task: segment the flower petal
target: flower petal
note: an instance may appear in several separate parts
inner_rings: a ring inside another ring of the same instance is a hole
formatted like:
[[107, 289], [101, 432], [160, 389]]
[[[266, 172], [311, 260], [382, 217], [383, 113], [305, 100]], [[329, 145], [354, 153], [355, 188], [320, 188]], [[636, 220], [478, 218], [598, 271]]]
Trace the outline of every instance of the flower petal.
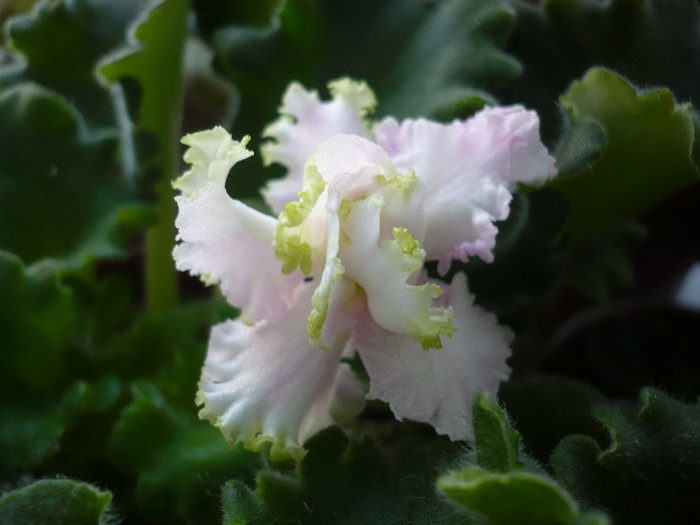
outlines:
[[492, 251], [497, 230], [492, 223], [508, 217], [511, 192], [518, 181], [533, 184], [542, 182], [556, 173], [554, 162], [539, 138], [539, 120], [536, 113], [518, 106], [499, 108], [486, 108], [466, 121], [455, 121], [446, 125], [421, 119], [398, 122], [392, 118], [387, 118], [375, 126], [374, 130], [377, 141], [387, 152], [399, 170], [413, 169], [426, 185], [425, 211], [426, 223], [425, 247], [428, 259], [441, 261], [441, 274], [446, 271], [452, 258], [466, 259], [467, 255], [478, 255], [489, 263], [493, 258]]
[[345, 214], [342, 226], [346, 239], [341, 249], [341, 260], [345, 268], [347, 276], [363, 288], [367, 296], [368, 307], [374, 320], [385, 329], [412, 337], [425, 348], [439, 348], [441, 344], [440, 336], [450, 336], [454, 328], [452, 324], [452, 309], [433, 306], [433, 300], [443, 294], [439, 284], [429, 283], [418, 286], [413, 283], [422, 266], [425, 253], [407, 229], [395, 227], [392, 232], [393, 239], [381, 239], [381, 214], [386, 199], [381, 193], [372, 193], [367, 197], [351, 203]]
[[173, 255], [178, 269], [200, 276], [206, 284], [220, 283], [222, 291], [231, 304], [242, 309], [243, 318], [249, 320], [265, 317], [272, 322], [286, 312], [293, 297], [294, 291], [303, 277], [299, 272], [286, 276], [281, 273], [282, 264], [275, 256], [272, 244], [277, 220], [258, 212], [229, 197], [225, 188], [225, 181], [231, 166], [253, 154], [245, 148], [247, 138], [242, 142], [233, 141], [223, 127], [183, 137], [183, 143], [189, 146], [184, 158], [193, 167], [173, 184], [182, 194], [176, 198], [179, 210], [176, 220], [179, 244], [174, 248]]
[[509, 377], [509, 369], [505, 362], [510, 353], [509, 346], [513, 336], [510, 330], [498, 324], [494, 315], [473, 304], [473, 298], [466, 289], [466, 277], [459, 273], [440, 301], [454, 309], [454, 321], [457, 331], [451, 339], [445, 339], [443, 348], [425, 352], [414, 339], [385, 329], [372, 321], [366, 313], [367, 322], [358, 323], [353, 330], [353, 338], [363, 363], [370, 377], [370, 391], [366, 397], [387, 401], [398, 419], [407, 418], [431, 424], [439, 434], [445, 434], [454, 440], [471, 438], [471, 404], [473, 396], [479, 388], [495, 394], [501, 381]]
[[290, 457], [299, 461], [304, 455], [303, 443], [321, 429], [356, 416], [364, 405], [361, 385], [346, 363], [339, 363], [348, 340], [340, 340], [327, 352], [309, 346], [305, 322], [310, 312], [313, 284], [300, 287], [293, 309], [275, 324], [262, 320], [254, 326], [248, 326], [237, 320], [230, 320], [213, 328], [196, 401], [203, 406], [199, 415], [220, 427], [227, 440], [232, 443], [241, 441], [250, 450], [259, 451], [269, 443], [273, 444], [270, 453], [273, 461]]
[[303, 184], [304, 164], [311, 153], [326, 139], [337, 134], [352, 134], [364, 137], [370, 136], [363, 117], [374, 109], [376, 101], [373, 93], [366, 83], [343, 78], [329, 83], [332, 101], [320, 102], [317, 91], [306, 91], [301, 84], [294, 82], [289, 85], [283, 97], [282, 105], [279, 111], [281, 116], [263, 131], [263, 137], [273, 139], [261, 146], [261, 152], [265, 166], [275, 162], [286, 167], [288, 171], [285, 177], [268, 183], [267, 187], [262, 192], [268, 204], [275, 213], [280, 213], [286, 203], [295, 199]]

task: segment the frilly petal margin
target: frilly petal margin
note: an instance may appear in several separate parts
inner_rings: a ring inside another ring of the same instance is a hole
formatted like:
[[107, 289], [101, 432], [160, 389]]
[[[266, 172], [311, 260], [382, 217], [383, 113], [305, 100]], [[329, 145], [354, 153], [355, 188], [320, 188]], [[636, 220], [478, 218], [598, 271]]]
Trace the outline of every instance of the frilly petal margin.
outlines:
[[441, 348], [441, 336], [450, 337], [454, 330], [452, 322], [453, 309], [436, 307], [432, 304], [443, 292], [439, 284], [431, 283], [415, 285], [411, 279], [420, 272], [424, 259], [425, 253], [407, 229], [393, 228], [393, 239], [380, 239], [381, 212], [385, 202], [383, 195], [375, 193], [352, 204], [343, 225], [347, 240], [342, 259], [348, 276], [362, 287], [366, 293], [368, 307], [372, 320], [388, 330], [410, 336], [426, 348]]
[[519, 106], [484, 109], [465, 121], [456, 120], [447, 125], [422, 119], [398, 121], [390, 117], [375, 125], [374, 131], [377, 142], [388, 154], [399, 170], [413, 169], [426, 186], [425, 208], [426, 230], [424, 246], [428, 259], [441, 261], [439, 272], [445, 274], [453, 257], [464, 260], [470, 255], [478, 255], [487, 262], [492, 262], [497, 229], [492, 223], [508, 217], [512, 191], [517, 183], [538, 184], [555, 175], [554, 161], [540, 140], [538, 115]]
[[189, 146], [184, 159], [193, 166], [172, 185], [182, 193], [176, 199], [179, 211], [176, 220], [178, 246], [174, 247], [173, 255], [178, 269], [200, 276], [206, 284], [220, 283], [222, 291], [231, 304], [242, 309], [242, 317], [249, 322], [263, 317], [272, 322], [286, 313], [293, 298], [294, 291], [303, 278], [302, 274], [282, 275], [281, 262], [275, 257], [272, 244], [277, 221], [230, 198], [225, 189], [225, 183], [229, 170], [239, 161], [253, 155], [246, 147], [247, 137], [240, 142], [233, 140], [223, 128], [218, 127], [211, 130], [188, 135], [181, 140]]
[[273, 461], [289, 459], [300, 461], [306, 452], [302, 444], [314, 434], [327, 426], [348, 421], [360, 413], [364, 405], [362, 386], [347, 364], [340, 362], [347, 340], [337, 340], [335, 345], [327, 351], [309, 346], [305, 320], [310, 313], [312, 286], [302, 286], [292, 309], [275, 324], [262, 320], [252, 327], [235, 320], [229, 320], [213, 328], [197, 396], [197, 403], [203, 406], [198, 414], [220, 428], [229, 443], [242, 442], [248, 450], [259, 451], [271, 443], [270, 456]]
[[265, 165], [277, 163], [286, 167], [288, 171], [283, 178], [269, 182], [262, 192], [267, 203], [276, 215], [283, 210], [286, 203], [295, 200], [298, 192], [302, 189], [305, 163], [310, 154], [325, 140], [334, 135], [341, 134], [351, 134], [366, 138], [371, 137], [364, 116], [373, 111], [376, 105], [376, 97], [366, 83], [343, 78], [327, 84], [333, 100], [321, 102], [316, 91], [308, 91], [298, 82], [291, 83], [283, 96], [282, 105], [279, 110], [281, 116], [263, 130], [263, 138], [272, 139], [261, 146], [261, 154]]
[[388, 402], [397, 419], [407, 418], [431, 424], [438, 433], [447, 435], [452, 441], [472, 438], [471, 417], [471, 403], [476, 390], [483, 389], [495, 395], [500, 383], [509, 377], [509, 368], [505, 362], [510, 353], [509, 346], [514, 336], [509, 329], [498, 324], [495, 316], [473, 304], [474, 298], [467, 292], [465, 275], [458, 274], [441, 298], [443, 305], [454, 308], [454, 323], [457, 330], [451, 339], [445, 339], [443, 348], [424, 351], [419, 343], [404, 335], [388, 331], [372, 321], [356, 324], [353, 333], [353, 339], [370, 379], [369, 399], [379, 399]]

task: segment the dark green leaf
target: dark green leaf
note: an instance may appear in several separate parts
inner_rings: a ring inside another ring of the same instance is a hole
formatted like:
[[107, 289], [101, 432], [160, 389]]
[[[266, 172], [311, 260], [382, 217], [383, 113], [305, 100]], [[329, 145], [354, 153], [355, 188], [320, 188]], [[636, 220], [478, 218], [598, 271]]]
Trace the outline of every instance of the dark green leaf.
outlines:
[[605, 66], [617, 71], [639, 86], [667, 86], [680, 101], [691, 100], [696, 106], [700, 100], [700, 92], [696, 79], [700, 71], [700, 9], [696, 0], [612, 0], [603, 2], [588, 0], [545, 0], [541, 2], [513, 1], [518, 13], [517, 21], [506, 51], [520, 59], [524, 67], [524, 75], [509, 85], [504, 97], [509, 101], [522, 103], [537, 110], [543, 120], [544, 133], [548, 140], [554, 138], [560, 127], [560, 120], [556, 112], [555, 102], [560, 93], [572, 82], [593, 66]]
[[140, 381], [132, 385], [133, 401], [122, 413], [114, 428], [110, 444], [110, 457], [120, 468], [138, 475], [135, 497], [140, 510], [147, 516], [174, 519], [179, 516], [189, 523], [202, 523], [214, 518], [219, 519], [217, 502], [219, 486], [232, 477], [251, 481], [259, 460], [257, 456], [240, 447], [231, 450], [217, 428], [196, 419], [192, 413], [182, 413], [173, 409], [158, 389], [151, 383]]
[[616, 523], [624, 524], [693, 523], [700, 512], [697, 496], [700, 484], [700, 406], [683, 404], [657, 389], [647, 388], [641, 392], [639, 405], [635, 407], [624, 403], [603, 405], [592, 412], [609, 430], [613, 443], [605, 450], [593, 439], [587, 436], [571, 436], [564, 439], [553, 453], [552, 460], [557, 475], [572, 492], [585, 501], [608, 508]]
[[38, 2], [30, 14], [12, 19], [7, 28], [11, 45], [24, 56], [26, 63], [18, 68], [0, 70], [0, 88], [20, 80], [35, 82], [62, 95], [79, 109], [91, 127], [116, 127], [115, 111], [112, 106], [110, 93], [98, 80], [94, 73], [95, 67], [101, 57], [124, 43], [126, 28], [137, 15], [143, 4], [142, 0], [121, 0], [117, 2], [106, 0], [74, 0], [72, 1], [48, 1]]
[[89, 134], [81, 125], [80, 117], [68, 103], [57, 95], [33, 84], [21, 84], [0, 92], [0, 219], [0, 247], [14, 252], [28, 263], [48, 256], [62, 266], [81, 266], [86, 259], [123, 255], [122, 245], [148, 218], [145, 206], [130, 196], [131, 192], [120, 175], [116, 159], [116, 140]]
[[182, 93], [182, 70], [188, 1], [184, 0], [161, 0], [153, 3], [132, 29], [129, 44], [103, 61], [98, 71], [110, 83], [121, 83], [130, 106], [129, 112], [136, 126], [155, 135], [159, 148], [152, 162], [164, 173], [174, 176], [178, 166], [178, 159]]
[[150, 378], [175, 408], [188, 411], [194, 410], [194, 397], [206, 349], [206, 341], [211, 325], [228, 317], [234, 317], [235, 311], [222, 300], [193, 301], [166, 314], [147, 314], [139, 316], [128, 329], [123, 329], [108, 340], [90, 348], [89, 352], [97, 368], [105, 372], [116, 373], [125, 379]]
[[119, 466], [126, 471], [135, 472], [151, 467], [157, 459], [158, 454], [171, 439], [178, 428], [184, 424], [181, 418], [168, 406], [166, 401], [157, 389], [149, 383], [142, 381], [132, 385], [131, 389], [134, 400], [122, 413], [119, 421], [115, 424], [110, 445], [110, 455]]
[[56, 386], [66, 371], [65, 351], [77, 319], [77, 313], [71, 290], [60, 284], [53, 272], [41, 267], [25, 268], [20, 259], [6, 252], [0, 251], [0, 336], [0, 367], [3, 371], [3, 379], [0, 391], [6, 396], [19, 389], [46, 391]]
[[400, 433], [387, 429], [382, 431], [384, 442], [381, 446], [370, 437], [349, 442], [339, 429], [333, 428], [321, 432], [307, 443], [309, 451], [295, 476], [272, 471], [258, 473], [256, 489], [252, 492], [239, 483], [228, 483], [224, 489], [224, 515], [230, 518], [224, 523], [266, 524], [275, 522], [313, 524], [337, 523], [352, 524], [460, 524], [469, 523], [464, 513], [452, 507], [435, 492], [434, 481], [439, 471], [451, 463], [459, 452], [459, 448], [435, 437], [429, 439], [408, 431], [412, 427], [404, 426], [404, 432]]
[[499, 394], [527, 445], [527, 452], [544, 464], [548, 463], [551, 454], [558, 442], [567, 435], [576, 433], [590, 435], [602, 440], [607, 437], [600, 425], [590, 414], [591, 407], [604, 401], [605, 397], [589, 385], [566, 377], [548, 376], [541, 375], [515, 382], [511, 381], [502, 385]]
[[698, 180], [698, 171], [691, 158], [695, 136], [693, 114], [689, 105], [676, 105], [670, 92], [665, 89], [642, 91], [636, 89], [615, 73], [604, 69], [596, 68], [591, 70], [579, 81], [575, 82], [561, 98], [561, 104], [573, 128], [581, 125], [598, 135], [601, 128], [605, 134], [605, 144], [599, 157], [591, 164], [580, 168], [575, 173], [561, 174], [550, 182], [549, 186], [561, 190], [569, 200], [570, 210], [565, 229], [570, 233], [582, 236], [636, 216], [658, 204], [671, 195]]
[[45, 524], [60, 525], [90, 525], [107, 524], [112, 518], [108, 515], [112, 494], [107, 491], [100, 491], [91, 485], [70, 480], [58, 480], [39, 480], [26, 487], [9, 492], [0, 498], [0, 522], [9, 525], [41, 525]]
[[386, 101], [382, 103], [381, 112], [399, 117], [431, 116], [447, 120], [457, 117], [466, 117], [487, 103], [494, 104], [495, 100], [490, 94], [494, 89], [502, 88], [522, 73], [521, 64], [502, 50], [514, 24], [515, 14], [506, 2], [487, 0], [474, 0], [467, 2], [459, 0], [447, 0], [436, 4], [432, 11], [416, 29], [389, 76], [391, 80], [385, 88], [379, 89], [380, 101], [386, 92]]
[[493, 472], [508, 472], [521, 466], [518, 459], [519, 452], [518, 445], [519, 433], [512, 429], [504, 412], [485, 392], [481, 391], [475, 396], [472, 406], [472, 417], [474, 432], [474, 441], [477, 463], [483, 470]]
[[92, 384], [82, 381], [78, 381], [64, 393], [53, 395], [56, 400], [49, 398], [38, 398], [25, 391], [23, 402], [0, 407], [0, 447], [4, 452], [0, 457], [0, 478], [12, 479], [21, 471], [35, 468], [59, 450], [59, 441], [65, 433], [82, 415], [102, 412], [112, 407], [117, 401], [121, 392], [121, 385], [116, 378], [107, 376]]

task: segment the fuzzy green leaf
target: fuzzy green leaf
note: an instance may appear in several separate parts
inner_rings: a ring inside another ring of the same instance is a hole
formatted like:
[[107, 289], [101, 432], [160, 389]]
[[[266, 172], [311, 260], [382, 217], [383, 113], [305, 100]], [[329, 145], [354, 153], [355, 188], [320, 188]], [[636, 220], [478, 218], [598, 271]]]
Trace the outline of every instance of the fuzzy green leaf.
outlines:
[[481, 391], [475, 396], [472, 406], [472, 416], [474, 432], [474, 443], [478, 465], [484, 470], [494, 472], [508, 472], [519, 467], [518, 457], [519, 453], [518, 447], [519, 433], [512, 429], [504, 412], [485, 392]]
[[258, 502], [254, 493], [242, 482], [235, 480], [228, 480], [222, 488], [223, 525], [244, 525], [253, 521], [257, 518], [261, 512]]
[[116, 140], [89, 134], [82, 126], [80, 117], [64, 99], [34, 84], [21, 84], [0, 92], [0, 232], [0, 248], [12, 251], [28, 263], [50, 256], [59, 266], [81, 266], [85, 260], [124, 254], [122, 244], [149, 218], [145, 206], [131, 196], [131, 192], [120, 176], [116, 160]]
[[182, 63], [186, 30], [186, 22], [188, 2], [184, 0], [160, 0], [153, 3], [132, 28], [129, 44], [110, 55], [99, 65], [99, 72], [109, 83], [120, 83], [125, 92], [131, 118], [136, 127], [151, 132], [156, 138], [159, 148], [152, 164], [168, 175], [174, 174], [178, 165], [177, 153], [179, 143], [182, 94]]
[[700, 485], [700, 406], [685, 404], [656, 389], [648, 388], [641, 392], [639, 404], [635, 407], [624, 403], [602, 405], [592, 412], [609, 430], [613, 443], [605, 450], [591, 437], [578, 435], [565, 438], [554, 451], [552, 462], [557, 475], [573, 493], [588, 503], [603, 506], [609, 510], [616, 523], [652, 524], [657, 523], [687, 523], [700, 513], [697, 495]]
[[454, 460], [459, 448], [442, 440], [424, 438], [409, 431], [410, 427], [406, 426], [403, 433], [395, 433], [396, 438], [380, 447], [370, 437], [350, 443], [339, 429], [333, 428], [320, 432], [307, 443], [309, 451], [300, 466], [298, 474], [293, 476], [272, 471], [259, 472], [254, 492], [239, 483], [231, 482], [224, 487], [223, 506], [227, 524], [242, 523], [250, 525], [284, 522], [307, 524], [337, 523], [360, 524], [380, 523], [389, 525], [405, 523], [426, 524], [463, 524], [467, 518], [463, 512], [450, 506], [445, 499], [436, 494], [433, 484], [439, 470]]
[[560, 128], [560, 120], [554, 104], [559, 94], [572, 82], [593, 66], [603, 66], [613, 69], [640, 86], [667, 86], [680, 101], [690, 101], [697, 106], [700, 101], [700, 90], [696, 79], [700, 71], [700, 32], [696, 29], [700, 23], [700, 8], [695, 0], [611, 0], [603, 2], [588, 0], [545, 0], [541, 2], [512, 1], [519, 16], [506, 50], [521, 61], [524, 67], [524, 74], [507, 88], [504, 95], [506, 101], [520, 103], [537, 110], [543, 121], [545, 137], [552, 140]]
[[258, 457], [240, 447], [231, 450], [217, 429], [207, 423], [196, 420], [193, 415], [174, 410], [156, 387], [149, 382], [139, 381], [132, 385], [133, 402], [125, 408], [115, 426], [110, 442], [110, 457], [121, 469], [138, 475], [135, 497], [140, 509], [146, 516], [173, 519], [178, 516], [190, 523], [200, 523], [218, 517], [216, 501], [219, 486], [233, 476], [241, 479], [252, 480], [252, 472], [258, 465]]
[[0, 497], [0, 522], [10, 525], [52, 524], [57, 525], [95, 525], [109, 523], [112, 518], [108, 514], [112, 496], [109, 491], [100, 491], [91, 485], [70, 480], [58, 480], [39, 480], [26, 487], [12, 491]]
[[18, 66], [7, 66], [0, 70], [0, 88], [19, 81], [32, 81], [59, 93], [77, 107], [84, 116], [90, 127], [116, 127], [115, 113], [111, 103], [110, 93], [94, 74], [95, 67], [101, 57], [124, 44], [126, 28], [137, 15], [143, 4], [142, 0], [122, 0], [115, 2], [100, 0], [75, 0], [55, 2], [35, 2], [35, 7], [29, 14], [11, 19], [6, 28], [11, 46], [24, 56], [25, 62]]
[[[474, 515], [485, 517], [490, 524], [576, 524], [586, 523], [608, 525], [607, 517], [600, 513], [581, 513], [578, 504], [566, 490], [548, 476], [538, 464], [521, 451], [518, 443], [519, 433], [513, 429], [503, 409], [482, 390], [475, 397], [472, 408], [472, 419], [474, 430], [474, 452], [467, 457], [468, 463], [462, 468], [440, 476], [436, 484], [444, 494]], [[478, 465], [473, 465], [473, 457]]]
[[695, 135], [693, 114], [689, 105], [676, 104], [670, 92], [665, 89], [642, 91], [636, 89], [621, 77], [609, 70], [593, 68], [579, 81], [575, 82], [561, 98], [561, 104], [572, 126], [590, 126], [590, 122], [596, 123], [605, 134], [605, 144], [595, 162], [573, 173], [561, 175], [550, 182], [549, 186], [561, 190], [569, 200], [570, 210], [565, 229], [570, 233], [581, 236], [637, 216], [698, 179], [698, 171], [692, 160]]
[[539, 375], [515, 382], [511, 381], [502, 385], [499, 393], [510, 415], [516, 423], [527, 445], [527, 451], [544, 464], [548, 464], [550, 455], [559, 441], [567, 435], [576, 433], [589, 435], [603, 440], [606, 436], [599, 424], [590, 414], [591, 407], [604, 401], [605, 397], [588, 384], [564, 377]]
[[54, 273], [38, 266], [27, 269], [18, 257], [0, 250], [0, 349], [0, 367], [3, 371], [3, 380], [0, 389], [4, 397], [11, 394], [13, 390], [24, 388], [36, 391], [46, 391], [56, 386], [62, 379], [65, 369], [65, 349], [77, 320], [77, 313], [71, 289], [59, 283]]
[[487, 472], [477, 467], [466, 467], [465, 469], [442, 476], [438, 481], [439, 488], [449, 497], [461, 505], [488, 517], [493, 525], [518, 523], [523, 525], [556, 524], [572, 524], [579, 514], [578, 505], [566, 491], [544, 476], [524, 471], [514, 471], [502, 473]]
[[9, 480], [14, 478], [19, 471], [35, 468], [59, 450], [59, 441], [64, 434], [78, 419], [81, 415], [92, 412], [102, 412], [114, 405], [121, 391], [119, 381], [113, 377], [104, 377], [93, 385], [80, 380], [63, 394], [54, 395], [58, 400], [30, 397], [27, 392], [23, 393], [25, 397], [23, 404], [8, 404], [0, 407], [0, 449], [4, 450], [0, 458], [0, 478]]
[[459, 0], [447, 0], [436, 4], [432, 11], [415, 30], [389, 76], [390, 80], [386, 87], [378, 86], [381, 112], [399, 117], [431, 116], [446, 120], [459, 116], [466, 117], [487, 103], [493, 104], [497, 101], [489, 94], [495, 89], [501, 88], [520, 75], [522, 71], [519, 62], [501, 50], [510, 35], [516, 15], [506, 2], [487, 0], [474, 0], [467, 2]]

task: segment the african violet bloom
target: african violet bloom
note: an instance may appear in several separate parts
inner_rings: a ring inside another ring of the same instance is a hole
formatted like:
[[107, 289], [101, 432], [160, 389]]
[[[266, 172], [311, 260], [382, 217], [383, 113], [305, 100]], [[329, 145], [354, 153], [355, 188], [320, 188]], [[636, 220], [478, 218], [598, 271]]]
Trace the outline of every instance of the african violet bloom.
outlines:
[[[208, 284], [218, 283], [229, 302], [242, 310], [240, 317], [213, 327], [197, 399], [203, 416], [218, 426], [231, 443], [241, 441], [252, 450], [271, 442], [271, 457], [303, 457], [305, 440], [328, 425], [345, 423], [361, 412], [366, 398], [385, 400], [397, 417], [426, 422], [455, 441], [470, 436], [470, 401], [477, 388], [494, 392], [509, 373], [505, 360], [509, 356], [510, 330], [498, 325], [494, 315], [475, 305], [461, 273], [449, 284], [430, 280], [423, 269], [425, 260], [438, 260], [438, 271], [444, 275], [452, 260], [476, 255], [491, 262], [497, 229], [493, 222], [507, 217], [513, 186], [518, 182], [537, 183], [555, 174], [553, 161], [540, 141], [537, 115], [520, 107], [486, 108], [468, 120], [442, 124], [422, 119], [398, 122], [391, 117], [373, 125], [366, 118], [375, 106], [375, 97], [366, 84], [344, 79], [329, 84], [333, 100], [325, 102], [293, 82], [285, 93], [279, 119], [264, 131], [263, 161], [282, 164], [289, 170], [283, 179], [271, 182], [262, 194], [278, 218], [265, 215], [228, 196], [224, 185], [230, 168], [253, 153], [246, 149], [248, 138], [236, 142], [221, 128], [185, 136], [185, 159], [193, 167], [174, 183], [179, 192], [178, 245], [173, 252], [178, 268], [200, 276]], [[367, 394], [347, 363], [357, 353], [369, 375], [371, 385]]]

